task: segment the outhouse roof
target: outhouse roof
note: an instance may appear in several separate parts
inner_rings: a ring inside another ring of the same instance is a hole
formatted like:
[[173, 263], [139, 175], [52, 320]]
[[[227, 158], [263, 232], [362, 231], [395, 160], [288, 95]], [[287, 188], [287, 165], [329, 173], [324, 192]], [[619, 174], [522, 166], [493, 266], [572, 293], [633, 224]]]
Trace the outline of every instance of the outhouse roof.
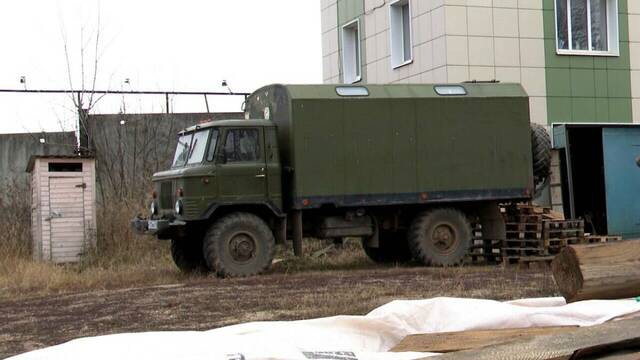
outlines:
[[92, 155], [32, 155], [29, 159], [26, 170], [26, 172], [32, 172], [36, 159], [64, 159], [73, 160], [92, 159], [96, 158]]

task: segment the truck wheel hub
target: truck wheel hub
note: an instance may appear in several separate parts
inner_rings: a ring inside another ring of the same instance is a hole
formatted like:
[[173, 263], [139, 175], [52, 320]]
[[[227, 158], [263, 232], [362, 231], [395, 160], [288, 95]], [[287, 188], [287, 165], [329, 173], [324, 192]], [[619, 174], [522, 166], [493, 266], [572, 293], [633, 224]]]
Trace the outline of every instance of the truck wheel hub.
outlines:
[[240, 233], [242, 234], [237, 234], [231, 238], [229, 245], [230, 245], [230, 251], [232, 258], [236, 261], [241, 262], [245, 262], [250, 260], [254, 257], [256, 248], [255, 242], [253, 238], [247, 234]]
[[432, 239], [433, 239], [433, 244], [438, 252], [444, 253], [448, 253], [453, 251], [457, 242], [457, 237], [455, 236], [455, 232], [451, 226], [447, 224], [440, 224], [434, 228]]

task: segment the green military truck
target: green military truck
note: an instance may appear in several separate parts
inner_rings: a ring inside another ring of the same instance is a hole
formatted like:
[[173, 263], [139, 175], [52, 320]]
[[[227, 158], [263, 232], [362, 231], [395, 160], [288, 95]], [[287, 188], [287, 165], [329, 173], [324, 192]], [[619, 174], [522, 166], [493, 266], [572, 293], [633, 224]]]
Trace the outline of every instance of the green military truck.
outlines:
[[506, 228], [498, 204], [532, 199], [537, 184], [544, 180], [548, 166], [548, 138], [530, 129], [528, 97], [519, 84], [465, 83], [452, 85], [270, 85], [255, 91], [245, 102], [245, 119], [212, 121], [194, 126], [180, 132], [172, 169], [154, 174], [154, 190], [149, 219], [137, 218], [132, 223], [137, 231], [171, 241], [171, 252], [177, 266], [184, 271], [212, 271], [221, 276], [245, 276], [262, 272], [272, 264], [275, 242], [292, 239], [295, 255], [302, 254], [302, 237], [333, 239], [360, 237], [366, 254], [376, 262], [417, 260], [427, 265], [446, 266], [462, 263], [472, 241], [471, 222], [481, 224], [484, 237], [503, 240]]

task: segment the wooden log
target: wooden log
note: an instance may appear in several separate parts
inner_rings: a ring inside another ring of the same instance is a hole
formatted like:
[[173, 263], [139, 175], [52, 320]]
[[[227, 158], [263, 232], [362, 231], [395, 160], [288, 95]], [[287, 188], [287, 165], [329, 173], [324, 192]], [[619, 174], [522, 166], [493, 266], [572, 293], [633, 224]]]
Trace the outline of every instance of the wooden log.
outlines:
[[576, 330], [578, 326], [563, 326], [559, 327], [544, 327], [524, 328], [470, 331], [434, 333], [410, 335], [406, 337], [389, 351], [396, 352], [433, 352], [444, 353], [478, 348], [491, 345], [503, 344], [509, 342], [519, 340], [524, 340], [539, 335], [563, 333]]
[[607, 243], [588, 245], [571, 245], [563, 249], [552, 262], [552, 270], [555, 281], [563, 297], [569, 302], [592, 299], [622, 299], [640, 296], [640, 242], [632, 241], [622, 241], [624, 242]]

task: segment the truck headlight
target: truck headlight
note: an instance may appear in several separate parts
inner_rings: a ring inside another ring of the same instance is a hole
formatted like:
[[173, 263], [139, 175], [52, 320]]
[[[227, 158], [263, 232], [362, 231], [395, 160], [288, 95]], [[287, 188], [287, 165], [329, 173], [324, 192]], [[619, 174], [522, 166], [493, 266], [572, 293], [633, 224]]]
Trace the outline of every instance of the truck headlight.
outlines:
[[181, 200], [177, 200], [175, 204], [175, 208], [174, 209], [176, 214], [182, 214], [183, 210], [183, 205]]
[[150, 207], [150, 211], [151, 215], [157, 215], [158, 213], [158, 206], [155, 200], [151, 202]]

